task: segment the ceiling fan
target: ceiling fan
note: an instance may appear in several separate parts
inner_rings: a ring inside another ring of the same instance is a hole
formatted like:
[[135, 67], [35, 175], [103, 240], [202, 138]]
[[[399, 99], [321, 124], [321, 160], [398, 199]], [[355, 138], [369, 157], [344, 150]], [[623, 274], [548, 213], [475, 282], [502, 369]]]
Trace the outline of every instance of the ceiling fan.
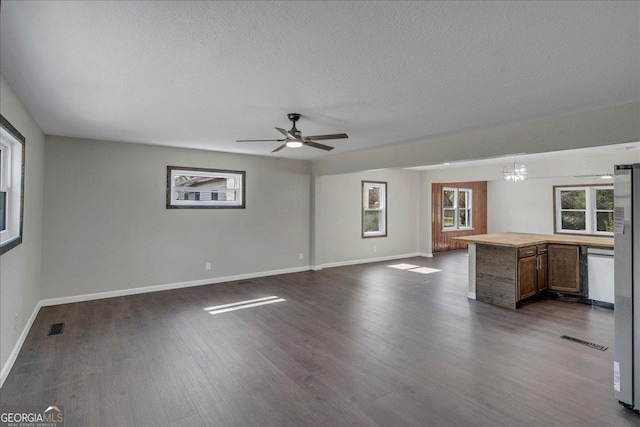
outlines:
[[271, 152], [276, 152], [286, 147], [293, 148], [297, 148], [303, 146], [307, 146], [325, 150], [328, 151], [332, 150], [334, 147], [329, 146], [315, 142], [314, 140], [320, 140], [341, 139], [348, 138], [348, 135], [344, 133], [338, 134], [332, 134], [308, 136], [303, 136], [300, 130], [296, 129], [296, 123], [300, 118], [300, 114], [296, 113], [289, 113], [288, 118], [293, 124], [292, 128], [288, 131], [277, 127], [275, 128], [286, 137], [282, 139], [268, 140], [236, 140], [236, 142], [285, 142], [283, 144]]

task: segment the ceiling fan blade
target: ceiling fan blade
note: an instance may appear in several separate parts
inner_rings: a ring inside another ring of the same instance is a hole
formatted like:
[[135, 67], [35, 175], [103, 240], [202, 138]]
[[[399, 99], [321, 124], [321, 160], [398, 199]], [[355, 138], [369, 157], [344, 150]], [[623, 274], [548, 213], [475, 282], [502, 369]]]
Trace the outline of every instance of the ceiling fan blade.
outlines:
[[291, 135], [288, 131], [281, 128], [276, 128], [278, 127], [274, 128], [279, 131], [281, 133], [287, 138], [296, 139], [293, 135]]
[[343, 139], [348, 138], [348, 135], [344, 133], [340, 134], [330, 134], [324, 135], [306, 136], [305, 139], [316, 140], [320, 140], [339, 139]]
[[281, 150], [282, 149], [286, 147], [286, 143], [282, 145], [272, 151], [272, 152], [276, 152]]
[[279, 139], [275, 140], [271, 139], [273, 140], [236, 140], [236, 142], [281, 142], [286, 140], [284, 139]]
[[305, 140], [303, 143], [305, 145], [316, 148], [322, 149], [328, 151], [332, 150], [335, 148], [333, 147], [322, 144], [316, 143], [312, 141]]

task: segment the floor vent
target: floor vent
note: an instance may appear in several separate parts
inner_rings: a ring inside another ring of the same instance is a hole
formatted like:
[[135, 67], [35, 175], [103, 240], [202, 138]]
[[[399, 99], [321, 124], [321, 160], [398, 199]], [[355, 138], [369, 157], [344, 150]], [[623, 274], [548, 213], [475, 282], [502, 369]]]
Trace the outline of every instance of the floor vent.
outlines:
[[565, 335], [562, 335], [561, 338], [576, 342], [595, 349], [603, 351], [607, 350], [608, 348], [609, 347], [597, 344], [573, 337]]
[[238, 284], [249, 284], [254, 283], [250, 280], [242, 280], [244, 281], [239, 281]]
[[55, 323], [57, 324], [53, 324], [50, 326], [48, 336], [53, 335], [62, 334], [63, 332], [64, 327], [64, 323]]

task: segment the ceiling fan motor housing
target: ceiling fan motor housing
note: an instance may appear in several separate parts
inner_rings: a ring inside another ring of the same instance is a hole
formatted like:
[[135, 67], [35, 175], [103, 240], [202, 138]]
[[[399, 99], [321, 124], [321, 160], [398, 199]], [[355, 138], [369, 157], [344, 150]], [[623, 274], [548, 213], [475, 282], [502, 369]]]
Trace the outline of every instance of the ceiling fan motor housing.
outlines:
[[289, 120], [291, 120], [295, 124], [295, 122], [299, 120], [301, 115], [298, 113], [289, 113], [288, 116]]
[[289, 112], [288, 117], [293, 123], [292, 129], [289, 132], [294, 138], [301, 139], [302, 136], [301, 131], [298, 130], [295, 125], [297, 120], [299, 120], [301, 115], [297, 113], [290, 113]]

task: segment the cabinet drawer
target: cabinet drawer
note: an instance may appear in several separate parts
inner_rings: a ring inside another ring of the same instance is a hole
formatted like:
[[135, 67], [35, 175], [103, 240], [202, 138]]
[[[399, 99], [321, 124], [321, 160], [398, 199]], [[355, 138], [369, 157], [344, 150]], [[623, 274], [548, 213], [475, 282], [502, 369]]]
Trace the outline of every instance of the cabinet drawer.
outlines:
[[528, 247], [520, 248], [518, 250], [518, 258], [522, 258], [526, 257], [535, 256], [537, 252], [536, 247], [537, 246], [530, 246], [532, 247]]
[[546, 254], [548, 251], [547, 245], [538, 245], [537, 248], [537, 253], [540, 254]]

